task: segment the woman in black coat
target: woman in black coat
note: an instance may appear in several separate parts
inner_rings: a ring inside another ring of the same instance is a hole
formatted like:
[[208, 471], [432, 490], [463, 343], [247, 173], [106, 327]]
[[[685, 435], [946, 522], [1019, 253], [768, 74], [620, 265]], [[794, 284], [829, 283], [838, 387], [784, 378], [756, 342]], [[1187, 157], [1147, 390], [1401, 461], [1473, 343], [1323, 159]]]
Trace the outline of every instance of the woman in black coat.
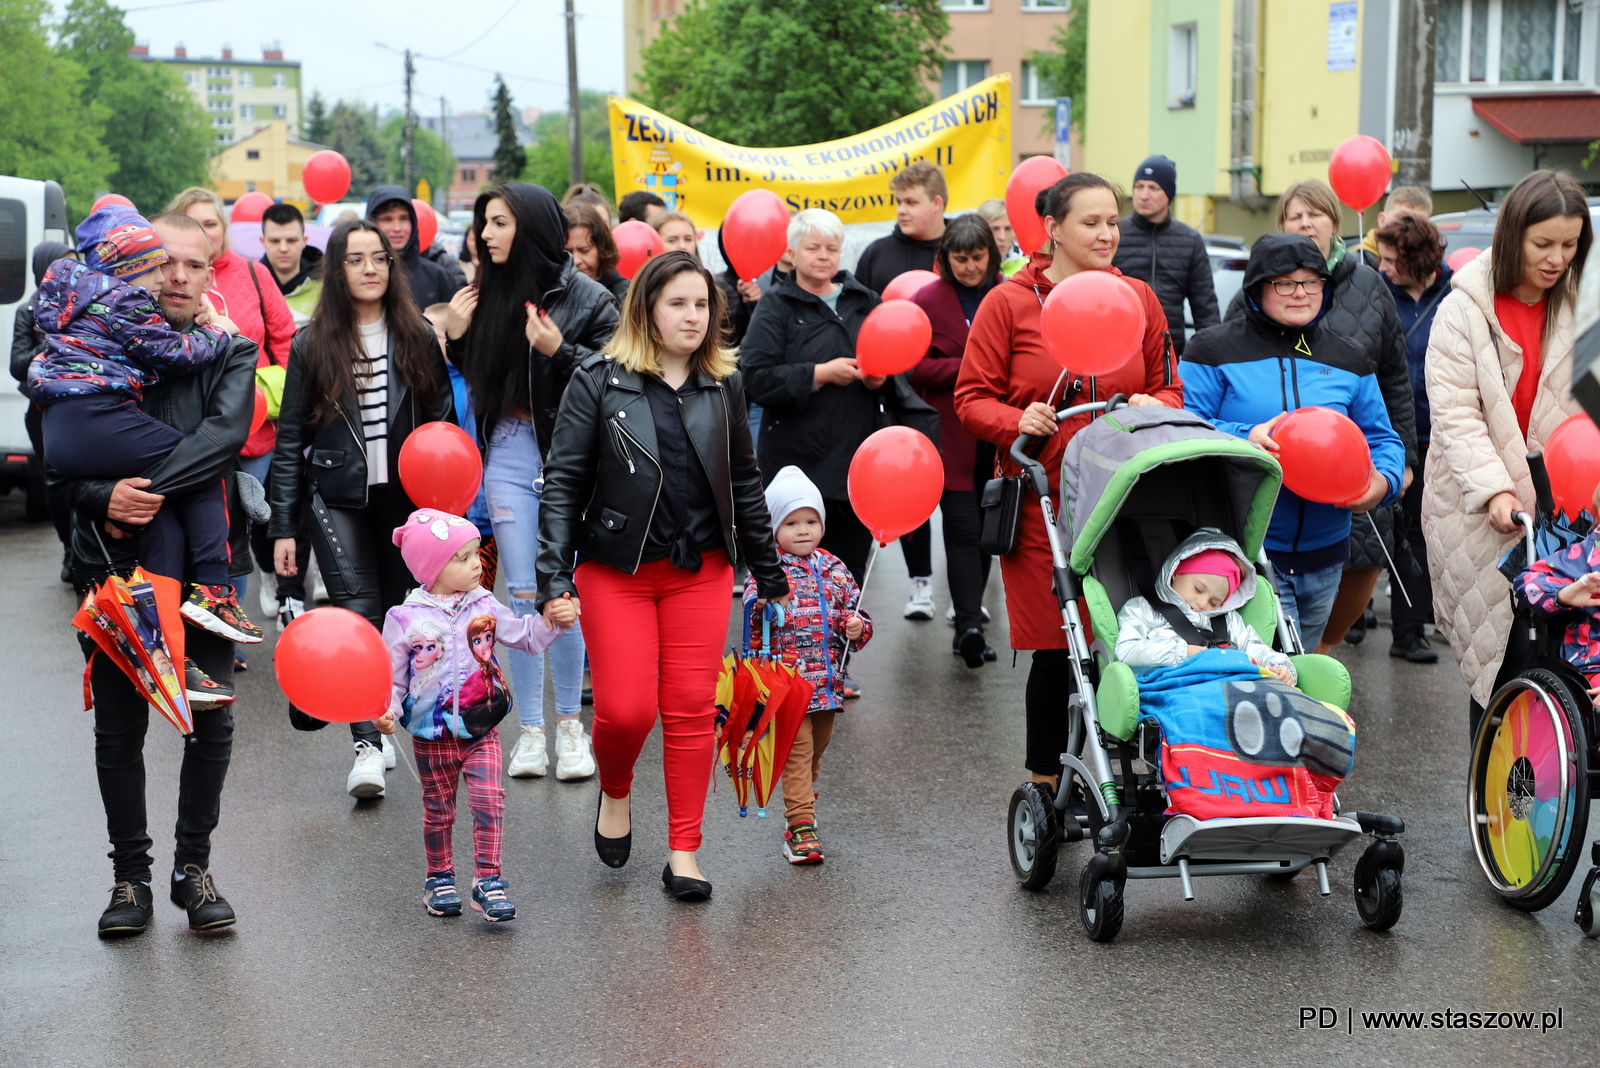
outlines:
[[[323, 289], [314, 319], [293, 341], [269, 479], [275, 571], [285, 577], [297, 574], [295, 541], [303, 509], [311, 509], [310, 536], [331, 602], [360, 614], [381, 630], [387, 610], [401, 603], [415, 583], [391, 537], [414, 508], [399, 482], [398, 457], [408, 435], [425, 422], [453, 419], [452, 393], [438, 341], [410, 297], [404, 267], [374, 222], [363, 219], [340, 224], [329, 239]], [[358, 753], [346, 789], [357, 798], [383, 797], [385, 757], [375, 725], [364, 722], [350, 725]], [[317, 729], [324, 725], [297, 712], [290, 718], [300, 729]]]

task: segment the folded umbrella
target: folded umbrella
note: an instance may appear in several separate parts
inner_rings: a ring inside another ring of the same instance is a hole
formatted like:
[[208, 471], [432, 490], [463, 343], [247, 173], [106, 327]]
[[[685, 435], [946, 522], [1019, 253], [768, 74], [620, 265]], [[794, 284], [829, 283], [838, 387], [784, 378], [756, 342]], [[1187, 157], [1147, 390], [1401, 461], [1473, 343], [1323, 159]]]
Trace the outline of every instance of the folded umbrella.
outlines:
[[[184, 632], [180, 610], [181, 586], [176, 580], [135, 569], [127, 579], [114, 574], [88, 593], [73, 621], [128, 678], [138, 693], [186, 738], [194, 732], [193, 716], [186, 697], [183, 674]], [[88, 679], [93, 657], [85, 672], [86, 705], [90, 700]]]

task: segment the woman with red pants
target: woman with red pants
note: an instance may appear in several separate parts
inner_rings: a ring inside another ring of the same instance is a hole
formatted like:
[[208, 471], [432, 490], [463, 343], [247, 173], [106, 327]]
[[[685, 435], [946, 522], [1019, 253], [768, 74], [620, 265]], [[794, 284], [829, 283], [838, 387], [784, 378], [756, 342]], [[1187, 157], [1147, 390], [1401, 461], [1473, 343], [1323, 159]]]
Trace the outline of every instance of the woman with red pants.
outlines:
[[608, 866], [622, 868], [631, 853], [630, 794], [635, 763], [660, 710], [669, 819], [669, 859], [661, 878], [679, 900], [706, 900], [713, 890], [696, 863], [713, 752], [714, 696], [730, 614], [729, 590], [736, 556], [754, 573], [761, 598], [783, 601], [790, 592], [777, 555], [749, 430], [742, 379], [718, 332], [724, 301], [711, 275], [692, 254], [679, 251], [656, 256], [634, 277], [615, 339], [574, 373], [562, 400], [544, 473], [538, 571], [544, 582], [538, 603], [565, 596], [581, 599], [594, 691], [593, 746], [601, 784], [595, 834], [596, 851]]

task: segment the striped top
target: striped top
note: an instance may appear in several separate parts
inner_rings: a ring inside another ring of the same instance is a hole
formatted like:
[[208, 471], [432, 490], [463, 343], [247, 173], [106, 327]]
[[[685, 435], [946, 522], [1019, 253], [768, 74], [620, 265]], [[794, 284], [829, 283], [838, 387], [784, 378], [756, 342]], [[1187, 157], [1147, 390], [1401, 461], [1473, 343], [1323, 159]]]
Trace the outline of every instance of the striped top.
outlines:
[[366, 464], [369, 486], [389, 483], [387, 438], [388, 340], [386, 320], [380, 319], [375, 323], [358, 327], [369, 361], [364, 365], [358, 365], [355, 370], [361, 426], [366, 445]]

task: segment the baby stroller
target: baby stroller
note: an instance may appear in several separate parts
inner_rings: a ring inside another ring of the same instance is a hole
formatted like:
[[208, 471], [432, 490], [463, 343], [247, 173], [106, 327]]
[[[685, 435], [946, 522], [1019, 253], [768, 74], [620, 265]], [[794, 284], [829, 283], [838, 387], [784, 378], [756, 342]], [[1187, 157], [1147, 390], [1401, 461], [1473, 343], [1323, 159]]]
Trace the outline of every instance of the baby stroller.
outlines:
[[[1469, 778], [1469, 806], [1473, 842], [1478, 861], [1494, 890], [1510, 906], [1528, 912], [1539, 911], [1559, 899], [1581, 862], [1583, 833], [1593, 795], [1600, 786], [1600, 724], [1584, 676], [1560, 656], [1561, 640], [1572, 615], [1548, 619], [1537, 616], [1514, 596], [1515, 616], [1501, 677], [1511, 676], [1492, 696], [1475, 732]], [[1537, 496], [1538, 516], [1519, 511], [1513, 516], [1524, 528], [1524, 540], [1501, 568], [1511, 578], [1529, 562], [1549, 555], [1580, 536], [1558, 522], [1541, 454], [1528, 456]], [[1574, 919], [1589, 938], [1600, 935], [1600, 841], [1591, 852], [1593, 864], [1582, 887]]]
[[[1024, 783], [1012, 795], [1008, 819], [1008, 850], [1020, 886], [1037, 891], [1050, 883], [1062, 844], [1088, 839], [1095, 850], [1080, 874], [1080, 917], [1090, 940], [1110, 942], [1123, 926], [1123, 890], [1128, 879], [1177, 878], [1185, 901], [1194, 899], [1194, 877], [1258, 874], [1287, 878], [1314, 866], [1321, 895], [1330, 895], [1327, 862], [1364, 834], [1374, 838], [1355, 869], [1355, 898], [1361, 920], [1373, 930], [1387, 930], [1400, 918], [1404, 853], [1396, 837], [1405, 827], [1397, 816], [1368, 813], [1336, 814], [1330, 819], [1281, 816], [1199, 819], [1187, 814], [1163, 815], [1169, 805], [1159, 768], [1159, 734], [1154, 721], [1141, 722], [1138, 686], [1132, 669], [1113, 660], [1118, 611], [1132, 595], [1155, 596], [1153, 579], [1172, 550], [1198, 527], [1215, 527], [1236, 540], [1257, 564], [1256, 595], [1240, 612], [1263, 636], [1275, 633], [1295, 663], [1302, 692], [1343, 709], [1350, 703], [1350, 679], [1344, 667], [1329, 656], [1303, 655], [1299, 637], [1280, 611], [1262, 544], [1282, 478], [1273, 456], [1214, 428], [1194, 413], [1155, 406], [1129, 407], [1122, 396], [1057, 411], [1057, 422], [1082, 413], [1104, 413], [1069, 442], [1061, 471], [1064, 505], [1059, 530], [1043, 466], [1024, 452], [1032, 438], [1021, 436], [1010, 451], [1040, 500], [1053, 554], [1054, 585], [1072, 656], [1075, 686], [1064, 702], [1071, 727], [1061, 783], [1053, 797], [1048, 784]], [[1079, 596], [1086, 604], [1096, 641], [1089, 645], [1079, 611]]]

